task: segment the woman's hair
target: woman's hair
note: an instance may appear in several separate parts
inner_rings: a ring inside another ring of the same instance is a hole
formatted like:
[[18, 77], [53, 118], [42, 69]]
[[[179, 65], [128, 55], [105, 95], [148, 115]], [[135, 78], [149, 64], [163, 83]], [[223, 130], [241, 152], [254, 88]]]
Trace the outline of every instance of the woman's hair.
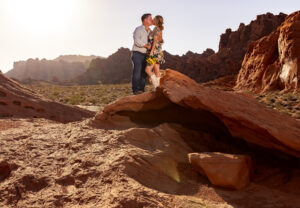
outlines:
[[163, 27], [164, 23], [164, 20], [162, 16], [158, 15], [154, 17], [154, 25], [157, 26], [160, 30], [164, 30], [164, 25]]

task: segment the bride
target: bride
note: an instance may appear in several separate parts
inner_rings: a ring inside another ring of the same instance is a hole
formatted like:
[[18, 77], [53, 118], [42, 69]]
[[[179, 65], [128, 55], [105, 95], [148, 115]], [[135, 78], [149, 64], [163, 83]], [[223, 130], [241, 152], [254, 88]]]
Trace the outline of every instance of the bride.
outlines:
[[151, 49], [149, 52], [147, 59], [147, 66], [145, 70], [148, 75], [149, 79], [149, 80], [153, 85], [155, 89], [159, 86], [160, 82], [160, 65], [164, 63], [165, 63], [164, 56], [162, 48], [162, 44], [164, 43], [162, 33], [164, 29], [164, 20], [162, 16], [158, 15], [156, 16], [155, 16], [153, 20], [153, 25], [154, 23], [155, 27], [151, 33], [149, 35], [149, 40], [151, 45]]

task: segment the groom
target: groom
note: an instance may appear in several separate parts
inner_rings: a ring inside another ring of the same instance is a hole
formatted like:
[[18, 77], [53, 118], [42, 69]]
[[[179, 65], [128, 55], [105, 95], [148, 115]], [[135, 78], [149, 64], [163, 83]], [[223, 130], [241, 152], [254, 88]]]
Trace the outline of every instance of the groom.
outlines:
[[146, 56], [147, 50], [151, 50], [151, 44], [149, 44], [148, 39], [149, 34], [151, 31], [150, 27], [151, 25], [152, 27], [153, 23], [152, 15], [148, 13], [149, 14], [145, 14], [141, 17], [142, 23], [142, 25], [136, 28], [133, 34], [134, 42], [132, 53], [133, 70], [132, 77], [132, 88], [133, 94], [140, 94], [144, 92], [145, 92], [145, 79], [147, 76], [145, 70], [147, 64], [146, 61]]

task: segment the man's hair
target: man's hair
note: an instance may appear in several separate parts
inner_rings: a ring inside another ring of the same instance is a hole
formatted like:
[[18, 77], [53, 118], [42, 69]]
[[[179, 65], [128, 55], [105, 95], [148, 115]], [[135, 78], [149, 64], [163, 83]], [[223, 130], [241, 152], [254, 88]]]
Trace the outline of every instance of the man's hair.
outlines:
[[147, 13], [145, 14], [143, 14], [141, 18], [142, 22], [144, 22], [144, 20], [148, 18], [148, 17], [152, 15], [153, 14]]

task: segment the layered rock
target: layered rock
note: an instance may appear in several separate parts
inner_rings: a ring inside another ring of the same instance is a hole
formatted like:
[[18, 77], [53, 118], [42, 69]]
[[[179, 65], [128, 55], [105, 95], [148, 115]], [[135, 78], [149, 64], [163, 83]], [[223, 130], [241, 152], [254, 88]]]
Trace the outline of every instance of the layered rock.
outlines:
[[237, 81], [235, 89], [240, 90], [248, 90], [258, 92], [263, 92], [271, 90], [277, 90], [294, 91], [299, 89], [299, 84], [300, 72], [299, 74], [300, 60], [300, 10], [288, 16], [281, 26], [275, 31], [268, 36], [264, 37], [257, 41], [250, 44], [242, 65]]
[[254, 20], [248, 25], [241, 23], [238, 30], [234, 31], [227, 29], [225, 33], [221, 35], [219, 45], [219, 51], [216, 53], [210, 49], [206, 50], [203, 54], [199, 54], [190, 52], [182, 56], [174, 56], [168, 53], [165, 53], [166, 59], [166, 64], [162, 67], [169, 68], [178, 69], [180, 72], [185, 74], [199, 82], [204, 82], [228, 75], [238, 74], [245, 54], [247, 50], [248, 44], [270, 34], [273, 31], [283, 22], [286, 16], [285, 14], [274, 15], [270, 13], [257, 16], [256, 20]]
[[253, 168], [251, 160], [251, 157], [244, 155], [234, 155], [230, 154], [206, 152], [207, 153], [191, 153], [188, 155], [189, 161], [195, 169], [199, 171], [202, 174], [206, 175], [209, 179], [212, 184], [218, 186], [236, 189], [240, 189], [245, 187], [249, 184], [251, 176], [253, 175]]
[[97, 114], [90, 124], [97, 127], [114, 128], [127, 128], [135, 126], [154, 126], [166, 122], [179, 123], [190, 128], [197, 129], [224, 139], [230, 140], [234, 138], [241, 139], [254, 144], [270, 149], [277, 150], [300, 158], [300, 122], [288, 116], [267, 108], [252, 98], [245, 95], [215, 90], [201, 86], [191, 79], [181, 73], [171, 70], [167, 70], [165, 75], [161, 80], [161, 87], [155, 92], [150, 92], [121, 99], [104, 108], [103, 112]]
[[0, 117], [14, 117], [12, 116], [21, 117], [40, 117], [49, 119], [61, 122], [68, 122], [82, 120], [82, 119], [92, 117], [94, 113], [77, 107], [73, 107], [50, 101], [30, 90], [18, 83], [6, 77], [0, 73]]

